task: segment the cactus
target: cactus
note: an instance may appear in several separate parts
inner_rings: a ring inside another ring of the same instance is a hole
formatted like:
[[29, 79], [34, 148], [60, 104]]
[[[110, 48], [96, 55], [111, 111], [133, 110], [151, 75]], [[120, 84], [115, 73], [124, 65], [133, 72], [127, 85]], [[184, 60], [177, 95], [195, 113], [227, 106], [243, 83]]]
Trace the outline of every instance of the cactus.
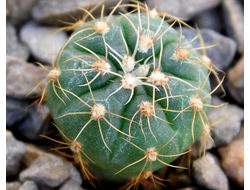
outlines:
[[[67, 30], [75, 29], [55, 60], [52, 60], [53, 69], [48, 72], [48, 82], [43, 91], [40, 101], [46, 100], [57, 128], [66, 142], [55, 141], [65, 146], [54, 150], [59, 151], [68, 148], [74, 153], [72, 157], [80, 164], [84, 178], [90, 181], [95, 177], [90, 171], [104, 179], [115, 181], [130, 181], [125, 187], [130, 188], [149, 178], [155, 183], [162, 185], [162, 180], [154, 176], [153, 172], [165, 166], [184, 168], [170, 164], [181, 155], [188, 153], [187, 149], [201, 136], [206, 128], [208, 121], [207, 115], [209, 110], [211, 95], [221, 84], [223, 80], [218, 80], [218, 86], [211, 91], [209, 80], [210, 73], [217, 73], [205, 63], [198, 49], [204, 49], [209, 47], [193, 48], [191, 44], [198, 36], [189, 42], [172, 27], [175, 23], [180, 25], [185, 23], [179, 19], [163, 13], [157, 13], [155, 9], [151, 10], [146, 5], [135, 1], [138, 5], [121, 5], [121, 0], [113, 9], [109, 16], [103, 17], [104, 6], [102, 6], [101, 19], [96, 19], [87, 9], [82, 9], [84, 13], [83, 22], [75, 28], [62, 28]], [[113, 15], [114, 11], [121, 6], [129, 6], [137, 9], [137, 13], [130, 12], [125, 14]], [[170, 25], [164, 19], [168, 17], [175, 21]], [[88, 15], [93, 21], [85, 22]]]

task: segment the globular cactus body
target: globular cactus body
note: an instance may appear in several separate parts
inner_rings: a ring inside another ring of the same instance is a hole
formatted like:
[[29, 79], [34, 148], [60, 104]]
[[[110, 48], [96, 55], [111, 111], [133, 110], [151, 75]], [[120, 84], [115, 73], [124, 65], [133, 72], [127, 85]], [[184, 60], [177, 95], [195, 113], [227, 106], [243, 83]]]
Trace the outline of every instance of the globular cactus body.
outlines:
[[[194, 49], [183, 37], [161, 18], [153, 18], [147, 13], [141, 12], [102, 18], [104, 22], [100, 20], [94, 20], [75, 30], [67, 43], [62, 49], [54, 63], [54, 70], [58, 70], [57, 76], [50, 76], [52, 81], [46, 88], [46, 101], [56, 124], [71, 149], [74, 142], [80, 143], [80, 150], [75, 152], [81, 154], [80, 158], [88, 163], [91, 169], [104, 178], [111, 180], [126, 180], [140, 175], [145, 171], [155, 171], [165, 165], [170, 165], [171, 162], [184, 153], [187, 149], [202, 133], [204, 125], [207, 121], [208, 107], [210, 103], [210, 86], [208, 78], [209, 74], [206, 66], [201, 61], [201, 55], [196, 51], [188, 51]], [[98, 24], [108, 28], [101, 31], [95, 28]], [[184, 47], [185, 51], [180, 52]]]

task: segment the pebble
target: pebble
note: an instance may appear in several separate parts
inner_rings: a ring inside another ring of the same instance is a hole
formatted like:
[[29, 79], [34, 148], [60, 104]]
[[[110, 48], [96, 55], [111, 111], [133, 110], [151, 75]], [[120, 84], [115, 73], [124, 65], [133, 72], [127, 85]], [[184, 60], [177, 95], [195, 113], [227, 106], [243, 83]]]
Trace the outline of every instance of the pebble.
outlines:
[[48, 108], [46, 104], [44, 105], [43, 106], [43, 110], [42, 108], [38, 108], [36, 103], [34, 106], [27, 108], [27, 115], [25, 119], [20, 123], [18, 127], [18, 131], [24, 135], [27, 139], [34, 140], [41, 140], [42, 138], [40, 135], [43, 131], [46, 126], [46, 122], [48, 118], [45, 116], [49, 116], [50, 113]]
[[229, 190], [229, 185], [228, 180], [225, 174], [220, 167], [218, 159], [212, 154], [208, 152], [207, 152], [205, 156], [193, 161], [192, 168], [192, 174], [196, 183], [202, 187], [208, 189], [215, 190]]
[[75, 184], [81, 185], [82, 183], [82, 179], [80, 174], [76, 168], [75, 168], [73, 164], [70, 164], [69, 167], [68, 172], [70, 175], [70, 180], [74, 181]]
[[[47, 185], [51, 187], [57, 187], [61, 185], [66, 179], [71, 178], [71, 177], [76, 175], [75, 173], [77, 173], [76, 169], [71, 169], [75, 167], [74, 166], [63, 158], [52, 154], [48, 154], [44, 155], [40, 155], [37, 159], [35, 159], [29, 167], [21, 172], [19, 176], [20, 180], [23, 181], [27, 180], [31, 180], [35, 182], [39, 185]], [[79, 179], [81, 180], [80, 175], [78, 172], [78, 177], [75, 177], [75, 182], [80, 182]], [[72, 175], [72, 170], [74, 170], [74, 174], [75, 175]]]
[[198, 15], [193, 18], [192, 20], [195, 25], [196, 23], [198, 27], [201, 28], [207, 29], [211, 29], [219, 33], [222, 31], [222, 24], [221, 26], [222, 19], [220, 13], [215, 9], [211, 9], [204, 11]]
[[25, 22], [26, 21], [30, 19], [31, 19], [31, 12], [34, 6], [38, 1], [39, 0], [6, 0], [6, 7], [8, 14], [8, 16], [11, 21], [14, 25], [19, 26]]
[[[236, 105], [232, 104], [228, 104], [227, 106], [222, 106], [218, 108], [210, 108], [209, 115], [209, 120], [211, 124], [212, 124], [221, 119], [226, 118], [219, 123], [213, 126], [211, 132], [216, 148], [217, 147], [228, 144], [236, 137], [240, 130], [241, 126], [241, 121], [243, 120], [244, 114], [244, 110]], [[221, 100], [217, 97], [215, 95], [212, 99], [211, 104], [214, 105], [219, 105], [226, 102]], [[232, 114], [227, 117], [226, 117], [229, 113], [231, 113]]]
[[[54, 60], [60, 50], [67, 41], [68, 37], [68, 35], [63, 31], [53, 34], [53, 30], [56, 27], [40, 26], [34, 22], [31, 21], [26, 24], [21, 28], [20, 35], [21, 40], [26, 44], [27, 44], [32, 54], [36, 60], [41, 62], [42, 64], [46, 64], [51, 65], [52, 63], [53, 53], [54, 55]], [[54, 51], [53, 48], [53, 43], [54, 45]]]
[[[44, 0], [38, 2], [32, 11], [32, 15], [33, 19], [40, 23], [44, 24], [55, 25], [61, 25], [61, 24], [58, 20], [66, 21], [71, 22], [75, 22], [69, 15], [69, 14], [76, 18], [80, 18], [83, 16], [84, 12], [81, 10], [77, 9], [77, 7], [87, 8], [90, 2], [91, 1], [75, 0], [70, 0], [72, 1], [64, 0]], [[120, 1], [118, 0], [104, 0], [105, 7], [105, 11], [104, 15], [108, 15], [106, 14], [111, 11], [110, 10], [109, 8], [114, 6]], [[95, 18], [101, 17], [100, 16], [101, 10], [101, 6], [100, 6], [91, 14], [93, 14]], [[89, 9], [90, 10], [100, 2], [101, 1], [94, 1]], [[124, 1], [124, 3], [126, 2], [128, 1]]]
[[[230, 65], [233, 59], [236, 52], [236, 45], [235, 41], [230, 38], [220, 34], [210, 29], [200, 29], [201, 34], [204, 41], [205, 46], [209, 46], [217, 44], [216, 46], [206, 49], [207, 55], [214, 65], [221, 70], [226, 70]], [[198, 35], [197, 30], [190, 29], [186, 27], [182, 27], [182, 33], [184, 37], [185, 35], [185, 39], [189, 41]], [[201, 47], [200, 41], [198, 37], [197, 39], [192, 42], [192, 46], [195, 48]], [[199, 50], [201, 54], [203, 54], [203, 50]], [[175, 28], [179, 31], [181, 30], [177, 28]]]
[[244, 103], [244, 55], [241, 56], [241, 57], [234, 66], [227, 71], [227, 77], [226, 88], [229, 93], [239, 104], [243, 105]]
[[229, 144], [228, 145], [219, 147], [218, 150], [221, 160], [222, 167], [224, 171], [228, 177], [230, 179], [236, 183], [241, 187], [244, 188], [244, 128], [243, 126], [240, 132], [236, 138]]
[[[176, 1], [170, 0], [156, 0], [157, 4], [157, 11], [167, 13], [174, 16], [183, 18], [188, 19], [189, 19], [202, 12], [209, 9], [213, 8], [217, 6], [221, 3], [221, 0], [212, 0], [208, 1], [204, 0], [184, 0], [186, 1], [178, 0], [174, 0]], [[155, 1], [150, 0], [146, 0], [146, 2], [149, 8], [152, 9], [155, 7]]]
[[29, 104], [28, 101], [11, 98], [12, 97], [7, 96], [6, 99], [6, 125], [7, 127], [11, 127], [12, 126], [18, 122], [19, 122], [27, 115], [28, 111], [27, 109], [26, 109]]
[[[192, 146], [192, 150], [191, 152], [192, 158], [196, 158], [199, 157], [203, 155], [204, 149], [205, 147], [205, 150], [209, 150], [213, 148], [214, 146], [213, 142], [209, 136], [207, 134], [204, 138], [204, 136], [200, 136], [196, 142], [195, 140], [195, 142]], [[206, 138], [206, 140], [203, 139]], [[205, 143], [207, 144], [204, 144]]]
[[34, 182], [32, 181], [28, 181], [30, 180], [26, 181], [25, 181], [19, 189], [20, 190], [38, 190], [38, 188]]
[[244, 53], [244, 13], [242, 4], [237, 0], [222, 0], [222, 10], [223, 22], [225, 25], [227, 35], [233, 38], [237, 43], [237, 51], [242, 54]]
[[[42, 146], [36, 145], [29, 143], [25, 143], [26, 147], [26, 152], [25, 154], [20, 161], [26, 168], [30, 167], [31, 164], [40, 156], [47, 156], [48, 152], [47, 148], [45, 148]], [[68, 173], [70, 173], [70, 177], [69, 181], [74, 181], [71, 183], [74, 183], [76, 187], [82, 184], [82, 180], [80, 174], [71, 164], [68, 170]], [[49, 186], [46, 184], [39, 184], [39, 189], [44, 190], [54, 190], [54, 188]], [[55, 147], [55, 144], [51, 145], [52, 144], [47, 144], [48, 147]], [[70, 188], [68, 189], [70, 190]]]
[[68, 180], [68, 182], [67, 180], [59, 190], [85, 190], [83, 188], [78, 185], [80, 184], [78, 184], [73, 180]]
[[30, 144], [32, 143], [26, 143], [25, 141], [26, 148], [26, 152], [21, 159], [22, 165], [23, 163], [25, 167], [29, 167], [35, 159], [36, 160], [39, 156], [43, 155], [46, 155], [48, 153], [47, 150], [45, 150], [40, 147], [37, 146], [39, 145]]
[[16, 139], [13, 135], [11, 131], [6, 130], [6, 173], [7, 177], [13, 175], [15, 175], [19, 170], [19, 162], [22, 157], [25, 153], [26, 151], [26, 147], [24, 143]]
[[19, 190], [20, 186], [21, 188], [21, 183], [19, 182], [6, 182], [6, 190]]
[[15, 57], [22, 60], [26, 61], [28, 58], [30, 54], [29, 49], [26, 45], [20, 42], [17, 35], [17, 32], [14, 26], [7, 20], [6, 23], [6, 54], [9, 56]]
[[50, 113], [48, 108], [46, 104], [42, 107], [38, 109], [38, 104], [33, 105], [32, 107], [27, 107], [32, 103], [26, 99], [21, 99], [23, 100], [7, 97], [6, 100], [6, 124], [8, 129], [14, 129], [14, 128], [25, 137], [28, 139], [33, 140], [39, 140], [43, 138], [39, 135], [44, 132], [46, 127], [50, 124], [49, 123], [45, 123], [48, 121]]
[[[6, 92], [7, 96], [14, 97], [12, 98], [22, 99], [26, 98], [26, 96], [37, 84], [32, 74], [29, 70], [29, 66], [36, 77], [38, 81], [40, 81], [46, 78], [48, 73], [47, 71], [40, 67], [38, 67], [33, 64], [28, 63], [24, 61], [13, 57], [7, 56], [6, 57]], [[41, 91], [38, 87], [37, 89], [33, 91], [30, 95], [30, 97], [38, 95], [41, 95]], [[44, 88], [46, 83], [43, 83], [41, 86]]]

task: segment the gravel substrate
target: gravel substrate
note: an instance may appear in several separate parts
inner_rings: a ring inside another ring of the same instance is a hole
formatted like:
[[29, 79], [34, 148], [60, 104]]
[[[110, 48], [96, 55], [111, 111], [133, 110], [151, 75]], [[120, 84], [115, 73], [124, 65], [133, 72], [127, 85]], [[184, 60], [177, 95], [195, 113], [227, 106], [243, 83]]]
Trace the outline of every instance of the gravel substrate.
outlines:
[[[51, 123], [50, 113], [46, 105], [38, 107], [37, 103], [31, 107], [27, 107], [36, 100], [26, 96], [36, 85], [33, 73], [39, 82], [46, 77], [47, 72], [33, 63], [40, 62], [50, 68], [53, 55], [53, 43], [55, 44], [54, 51], [55, 56], [67, 40], [70, 32], [61, 31], [53, 35], [53, 30], [62, 25], [58, 20], [72, 21], [70, 14], [77, 18], [82, 16], [83, 12], [79, 11], [78, 6], [86, 8], [88, 0], [6, 0], [6, 137], [6, 190], [76, 190], [93, 189], [89, 183], [83, 180], [80, 168], [72, 160], [62, 156], [53, 151], [49, 151], [49, 147], [58, 147], [57, 143], [41, 137], [40, 134], [48, 135], [56, 140], [62, 140], [60, 136]], [[212, 104], [217, 105], [228, 101], [228, 106], [218, 109], [210, 108], [209, 119], [212, 125], [224, 117], [224, 120], [213, 126], [211, 133], [212, 140], [208, 137], [205, 145], [206, 153], [204, 157], [199, 155], [200, 139], [193, 145], [190, 157], [182, 156], [173, 163], [182, 165], [190, 169], [185, 170], [170, 168], [164, 168], [154, 174], [170, 180], [163, 183], [167, 186], [161, 189], [186, 190], [209, 189], [214, 190], [244, 190], [244, 20], [243, 9], [245, 0], [165, 0], [157, 0], [158, 12], [168, 12], [173, 15], [189, 19], [187, 23], [195, 28], [197, 22], [206, 46], [218, 43], [216, 47], [207, 50], [208, 56], [218, 68], [224, 71], [226, 75], [223, 85], [226, 92], [224, 97], [220, 88], [212, 95]], [[97, 189], [111, 190], [119, 189], [123, 184], [113, 184], [100, 181], [97, 185]], [[189, 40], [197, 35], [197, 31], [183, 26], [183, 35]], [[109, 13], [109, 8], [114, 6], [119, 0], [104, 0], [105, 6], [105, 15]], [[38, 87], [29, 97], [35, 97], [42, 93]], [[212, 89], [219, 83], [211, 76], [211, 83]], [[151, 9], [155, 6], [154, 1], [146, 0]], [[192, 43], [194, 47], [200, 47], [198, 39]], [[97, 9], [93, 14], [98, 17], [101, 9]], [[93, 6], [100, 1], [94, 0]], [[179, 30], [178, 24], [173, 27]], [[223, 78], [221, 72], [218, 77]], [[41, 85], [43, 88], [46, 83]]]

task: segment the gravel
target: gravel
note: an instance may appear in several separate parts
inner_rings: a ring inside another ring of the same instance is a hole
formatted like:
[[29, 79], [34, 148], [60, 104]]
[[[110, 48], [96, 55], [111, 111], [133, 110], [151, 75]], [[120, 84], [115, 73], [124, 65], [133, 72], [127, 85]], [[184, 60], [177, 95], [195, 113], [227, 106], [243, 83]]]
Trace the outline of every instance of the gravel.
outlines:
[[[39, 134], [45, 130], [44, 125], [40, 125], [45, 116], [50, 115], [45, 104], [44, 107], [45, 113], [41, 108], [37, 109], [37, 103], [28, 109], [27, 107], [39, 97], [46, 84], [46, 80], [27, 96], [30, 91], [41, 81], [47, 77], [48, 72], [34, 62], [39, 62], [51, 71], [53, 60], [66, 41], [70, 32], [59, 32], [52, 35], [55, 29], [65, 25], [57, 20], [74, 22], [70, 14], [76, 18], [81, 18], [84, 13], [78, 6], [86, 8], [90, 1], [78, 0], [6, 0], [6, 129], [6, 190], [78, 190], [89, 189], [89, 182], [83, 182], [80, 167], [72, 164], [72, 160], [68, 160], [55, 153], [48, 153], [48, 147], [56, 148], [55, 142], [40, 138]], [[224, 71], [217, 73], [221, 79], [226, 72], [226, 77], [223, 85], [227, 95], [223, 98], [218, 96], [223, 93], [220, 88], [212, 96], [212, 104], [218, 105], [229, 101], [228, 105], [217, 108], [210, 108], [209, 120], [212, 124], [232, 113], [227, 118], [212, 127], [211, 135], [216, 146], [214, 148], [212, 139], [207, 138], [206, 152], [205, 157], [200, 157], [199, 152], [202, 141], [198, 140], [193, 147], [190, 156], [182, 157], [176, 161], [183, 161], [185, 168], [191, 166], [191, 176], [187, 171], [173, 168], [165, 175], [165, 179], [172, 179], [172, 182], [164, 182], [168, 189], [181, 190], [194, 190], [205, 189], [222, 190], [226, 189], [235, 190], [243, 190], [244, 186], [244, 82], [244, 0], [160, 0], [156, 0], [158, 7], [158, 12], [166, 12], [175, 16], [189, 19], [188, 24], [195, 28], [195, 24], [198, 24], [206, 46], [219, 44], [215, 47], [206, 49], [207, 54], [214, 65]], [[116, 5], [119, 0], [104, 0], [105, 6], [104, 15], [109, 14], [112, 6]], [[183, 33], [189, 41], [197, 35], [197, 31], [183, 27]], [[112, 189], [116, 188], [117, 184], [111, 183], [106, 184], [101, 182], [101, 186], [96, 182], [97, 188]], [[48, 125], [49, 136], [61, 141], [59, 133], [52, 130]], [[155, 1], [146, 0], [150, 9], [155, 8]], [[198, 38], [192, 44], [194, 48], [202, 46]], [[96, 17], [100, 16], [101, 5], [92, 14]], [[218, 81], [211, 77], [212, 89], [217, 85]], [[100, 1], [94, 0], [92, 4], [88, 9], [92, 9]], [[128, 10], [118, 9], [115, 14]], [[122, 2], [128, 4], [128, 0]], [[160, 171], [153, 173], [158, 175]]]

